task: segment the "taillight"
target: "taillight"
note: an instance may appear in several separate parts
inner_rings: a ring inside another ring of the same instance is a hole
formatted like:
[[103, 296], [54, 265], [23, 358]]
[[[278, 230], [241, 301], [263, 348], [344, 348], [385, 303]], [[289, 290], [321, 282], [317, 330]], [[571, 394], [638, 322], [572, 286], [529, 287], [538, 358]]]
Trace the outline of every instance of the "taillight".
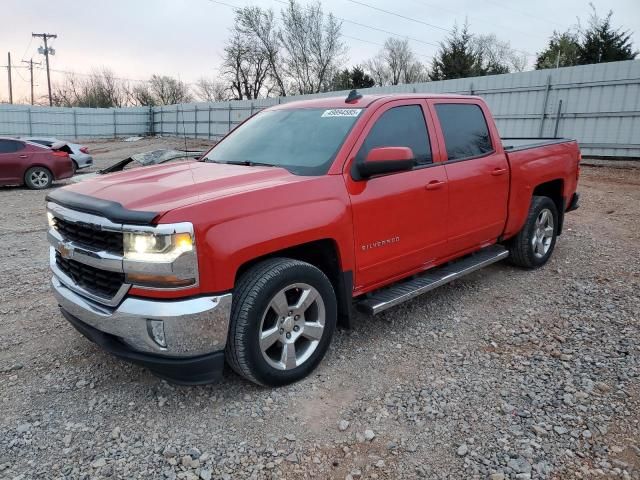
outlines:
[[579, 151], [578, 158], [576, 169], [576, 181], [578, 181], [580, 174], [580, 164], [582, 160], [582, 157], [581, 152], [580, 153]]
[[80, 149], [80, 152], [87, 154], [89, 153], [89, 151], [88, 147], [84, 146], [83, 145]]
[[53, 155], [57, 157], [69, 157], [69, 155], [67, 152], [59, 151], [53, 151]]

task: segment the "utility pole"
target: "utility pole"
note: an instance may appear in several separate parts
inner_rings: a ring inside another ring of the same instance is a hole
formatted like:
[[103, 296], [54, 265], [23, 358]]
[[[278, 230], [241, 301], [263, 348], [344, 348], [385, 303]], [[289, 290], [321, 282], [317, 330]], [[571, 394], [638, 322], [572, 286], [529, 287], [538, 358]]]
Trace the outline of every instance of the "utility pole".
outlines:
[[49, 103], [52, 107], [52, 102], [51, 83], [50, 79], [49, 58], [49, 54], [53, 55], [55, 52], [54, 50], [49, 48], [47, 44], [47, 39], [52, 38], [56, 39], [58, 35], [54, 34], [42, 33], [40, 34], [32, 33], [32, 37], [38, 37], [42, 38], [44, 43], [44, 47], [41, 51], [45, 56], [47, 77], [48, 89]]
[[[22, 60], [23, 63], [28, 63], [29, 65], [30, 76], [31, 96], [31, 105], [34, 105], [34, 84], [33, 67], [34, 63], [32, 59], [28, 60], [30, 61]], [[40, 65], [40, 63], [35, 63], [36, 65]]]
[[7, 65], [8, 73], [8, 78], [9, 98], [9, 103], [11, 104], [13, 103], [12, 86], [11, 64], [11, 55], [9, 51], [8, 54], [8, 67]]

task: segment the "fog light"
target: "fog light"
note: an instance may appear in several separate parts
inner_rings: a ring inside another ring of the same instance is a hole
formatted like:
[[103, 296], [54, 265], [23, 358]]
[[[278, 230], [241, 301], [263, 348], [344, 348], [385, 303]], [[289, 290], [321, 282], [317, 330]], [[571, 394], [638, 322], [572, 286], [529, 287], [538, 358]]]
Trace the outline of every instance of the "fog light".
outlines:
[[164, 328], [164, 324], [162, 320], [152, 320], [148, 319], [147, 322], [148, 332], [151, 338], [161, 347], [166, 348], [166, 340]]

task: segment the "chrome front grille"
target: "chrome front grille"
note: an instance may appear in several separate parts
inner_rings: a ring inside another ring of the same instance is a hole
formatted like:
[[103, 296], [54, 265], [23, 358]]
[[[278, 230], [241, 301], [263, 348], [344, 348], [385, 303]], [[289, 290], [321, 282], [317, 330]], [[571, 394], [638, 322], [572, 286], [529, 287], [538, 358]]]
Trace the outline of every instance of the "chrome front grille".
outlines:
[[56, 251], [55, 256], [56, 264], [61, 271], [74, 281], [75, 284], [95, 295], [109, 299], [113, 298], [117, 294], [124, 282], [124, 273], [118, 272], [114, 272], [98, 269], [70, 259], [63, 258], [60, 253]]
[[131, 286], [126, 283], [123, 265], [123, 226], [112, 222], [106, 218], [69, 209], [50, 202], [48, 208], [50, 223], [48, 238], [51, 245], [50, 264], [53, 273], [66, 287], [87, 298], [110, 307], [118, 306]]
[[80, 246], [86, 247], [92, 250], [105, 251], [120, 255], [123, 255], [123, 236], [122, 232], [103, 230], [97, 225], [68, 221], [62, 218], [54, 217], [53, 221], [54, 227], [65, 240], [71, 241]]

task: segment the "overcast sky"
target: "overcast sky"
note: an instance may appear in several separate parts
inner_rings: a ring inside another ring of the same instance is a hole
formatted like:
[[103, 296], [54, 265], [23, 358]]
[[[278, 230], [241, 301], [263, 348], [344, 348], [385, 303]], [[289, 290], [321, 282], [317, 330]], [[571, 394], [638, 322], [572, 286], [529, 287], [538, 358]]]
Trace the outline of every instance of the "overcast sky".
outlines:
[[[172, 75], [193, 83], [200, 77], [216, 75], [229, 29], [233, 22], [233, 8], [209, 0], [111, 0], [99, 2], [78, 0], [3, 0], [3, 25], [0, 31], [0, 65], [6, 65], [6, 52], [11, 51], [13, 64], [23, 66], [22, 60], [45, 61], [36, 51], [42, 41], [31, 38], [31, 33], [56, 33], [59, 37], [51, 43], [57, 52], [51, 59], [51, 69], [87, 73], [94, 68], [104, 66], [111, 68], [118, 76], [133, 79], [144, 79], [155, 73]], [[576, 25], [578, 15], [585, 24], [591, 11], [586, 0], [377, 0], [322, 0], [325, 13], [331, 12], [345, 20], [342, 29], [349, 50], [347, 63], [351, 65], [360, 63], [374, 55], [390, 34], [379, 30], [410, 37], [410, 44], [420, 60], [428, 63], [437, 50], [437, 43], [447, 35], [446, 30], [468, 18], [473, 33], [495, 33], [499, 38], [510, 41], [512, 47], [529, 54], [529, 65], [533, 64], [535, 53], [543, 49], [554, 29], [561, 30]], [[593, 0], [600, 14], [605, 15], [609, 8], [614, 10], [613, 24], [634, 32], [635, 47], [640, 49], [640, 0]], [[21, 68], [13, 71], [14, 100], [26, 98], [28, 94], [28, 70]], [[255, 4], [280, 10], [283, 6], [280, 0], [220, 0], [226, 4], [240, 6]], [[43, 70], [35, 70], [36, 96], [46, 93], [46, 78]], [[6, 68], [0, 70], [0, 101], [8, 98]], [[400, 16], [371, 9], [363, 4], [392, 12]], [[53, 79], [60, 78], [61, 73], [54, 72]]]

